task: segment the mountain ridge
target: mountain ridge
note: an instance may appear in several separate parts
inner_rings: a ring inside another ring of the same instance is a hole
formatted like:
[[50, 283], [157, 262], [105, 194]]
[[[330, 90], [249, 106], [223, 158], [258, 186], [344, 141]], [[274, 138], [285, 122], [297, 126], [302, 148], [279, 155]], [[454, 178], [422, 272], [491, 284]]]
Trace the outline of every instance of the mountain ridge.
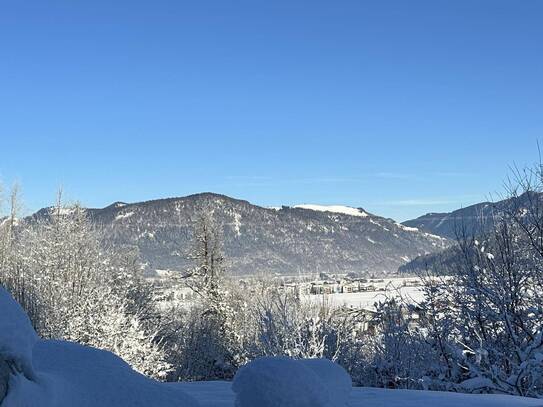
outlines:
[[[455, 242], [459, 239], [475, 237], [481, 238], [495, 227], [495, 215], [503, 212], [523, 217], [527, 208], [534, 204], [541, 205], [537, 200], [543, 200], [543, 193], [528, 191], [520, 195], [511, 197], [495, 202], [488, 201], [479, 203], [447, 213], [429, 213], [418, 218], [402, 223], [407, 226], [411, 225], [429, 233], [437, 234]], [[462, 254], [458, 251], [458, 244], [453, 244], [441, 251], [422, 255], [399, 267], [398, 272], [402, 274], [416, 274], [430, 269], [437, 270], [441, 273], [454, 272], [462, 260]]]
[[494, 214], [500, 211], [513, 211], [518, 210], [525, 206], [530, 199], [543, 199], [543, 195], [533, 192], [526, 192], [521, 195], [504, 199], [494, 202], [486, 201], [475, 204], [449, 212], [439, 213], [428, 213], [417, 218], [402, 222], [405, 226], [418, 228], [422, 231], [455, 240], [459, 234], [475, 235], [488, 230], [492, 227]]
[[[191, 243], [195, 215], [201, 211], [210, 211], [222, 230], [225, 254], [229, 261], [229, 267], [234, 275], [247, 275], [260, 273], [285, 275], [326, 273], [357, 273], [363, 275], [382, 275], [395, 273], [399, 266], [420, 255], [435, 252], [449, 245], [447, 239], [407, 227], [390, 219], [372, 214], [360, 208], [334, 206], [328, 207], [339, 211], [316, 210], [305, 207], [295, 207], [267, 208], [252, 204], [248, 201], [210, 192], [204, 192], [183, 197], [165, 198], [132, 203], [115, 202], [103, 208], [89, 208], [85, 210], [93, 222], [103, 227], [106, 242], [111, 245], [138, 249], [142, 261], [150, 271], [161, 269], [181, 270], [188, 266], [185, 255]], [[35, 216], [47, 216], [51, 209], [43, 208]]]

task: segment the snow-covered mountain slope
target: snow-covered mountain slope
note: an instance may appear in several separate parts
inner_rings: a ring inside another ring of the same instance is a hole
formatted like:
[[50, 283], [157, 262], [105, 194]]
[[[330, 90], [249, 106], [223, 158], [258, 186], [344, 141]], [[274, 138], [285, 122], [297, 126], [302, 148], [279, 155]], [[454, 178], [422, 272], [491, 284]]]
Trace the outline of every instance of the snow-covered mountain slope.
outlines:
[[349, 206], [333, 205], [328, 206], [309, 204], [303, 204], [299, 205], [295, 205], [294, 208], [307, 209], [322, 212], [327, 212], [343, 214], [353, 216], [365, 217], [369, 216], [363, 209], [350, 207]]
[[[431, 213], [403, 223], [407, 227], [414, 227], [426, 232], [446, 237], [452, 242], [456, 244], [457, 237], [474, 235], [484, 239], [483, 236], [493, 229], [495, 219], [500, 219], [497, 215], [505, 213], [513, 214], [520, 219], [526, 215], [534, 223], [540, 215], [541, 202], [543, 193], [527, 192], [519, 196], [495, 202], [485, 202], [464, 208], [448, 213]], [[399, 267], [399, 272], [403, 274], [417, 274], [431, 268], [436, 272], [442, 274], [454, 273], [464, 262], [463, 254], [458, 251], [457, 245], [454, 244], [442, 251], [427, 254], [414, 259]]]
[[493, 215], [498, 211], [502, 210], [513, 211], [521, 211], [532, 201], [543, 199], [543, 195], [531, 192], [533, 193], [526, 193], [517, 197], [494, 202], [483, 202], [463, 208], [447, 213], [429, 213], [415, 219], [403, 222], [404, 226], [417, 228], [422, 231], [452, 239], [456, 239], [458, 233], [464, 230], [469, 234], [473, 233], [477, 234], [491, 227]]
[[[95, 222], [105, 228], [107, 243], [119, 246], [138, 248], [142, 261], [152, 270], [163, 269], [180, 270], [187, 267], [186, 255], [191, 245], [190, 241], [196, 214], [204, 209], [212, 212], [218, 224], [222, 225], [225, 251], [230, 272], [238, 275], [259, 273], [296, 275], [300, 273], [337, 272], [351, 272], [380, 275], [396, 272], [399, 266], [420, 255], [437, 251], [448, 245], [446, 239], [430, 235], [356, 208], [333, 206], [306, 205], [273, 209], [256, 206], [248, 202], [210, 193], [205, 193], [181, 198], [174, 198], [129, 204], [114, 204], [102, 209], [88, 209], [88, 213]], [[43, 210], [34, 216], [47, 216], [47, 210]]]

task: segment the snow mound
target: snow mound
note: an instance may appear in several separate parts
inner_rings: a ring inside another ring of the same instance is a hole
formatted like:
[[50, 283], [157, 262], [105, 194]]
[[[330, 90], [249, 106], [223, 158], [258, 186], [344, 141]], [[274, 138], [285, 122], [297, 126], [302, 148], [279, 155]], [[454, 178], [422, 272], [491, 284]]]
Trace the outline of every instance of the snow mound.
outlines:
[[325, 206], [321, 205], [304, 204], [302, 205], [297, 205], [293, 208], [305, 209], [322, 212], [327, 212], [338, 213], [353, 216], [362, 217], [366, 217], [369, 215], [362, 210], [355, 208], [346, 206], [336, 205]]
[[150, 379], [134, 371], [126, 362], [109, 352], [64, 341], [38, 341], [34, 349], [34, 363], [38, 378], [34, 382], [19, 375], [12, 376], [9, 385], [9, 392], [1, 407], [118, 407], [122, 406], [139, 407], [199, 407], [199, 403], [189, 396], [180, 388], [176, 388]]
[[352, 379], [345, 369], [339, 365], [327, 359], [303, 359], [298, 362], [315, 372], [328, 389], [330, 397], [330, 400], [334, 400], [334, 406], [346, 406], [352, 389]]
[[351, 385], [349, 376], [340, 367], [336, 367], [332, 362], [323, 360], [307, 361], [299, 361], [283, 357], [266, 357], [257, 359], [241, 368], [235, 376], [232, 389], [236, 396], [235, 407], [336, 407], [345, 406], [348, 399]]
[[27, 378], [31, 379], [35, 377], [32, 359], [32, 351], [35, 344], [38, 340], [38, 336], [32, 326], [28, 317], [22, 308], [3, 287], [0, 287], [0, 359], [2, 359], [14, 369], [19, 372], [24, 374]]
[[[136, 372], [120, 358], [109, 352], [64, 341], [40, 340], [23, 310], [4, 289], [0, 287], [0, 363], [0, 379], [5, 379], [6, 372], [8, 377], [7, 396], [5, 392], [5, 380], [0, 381], [0, 407], [148, 407], [200, 407], [199, 403], [189, 396], [180, 388], [172, 387], [148, 378]], [[9, 367], [5, 372], [5, 361]]]

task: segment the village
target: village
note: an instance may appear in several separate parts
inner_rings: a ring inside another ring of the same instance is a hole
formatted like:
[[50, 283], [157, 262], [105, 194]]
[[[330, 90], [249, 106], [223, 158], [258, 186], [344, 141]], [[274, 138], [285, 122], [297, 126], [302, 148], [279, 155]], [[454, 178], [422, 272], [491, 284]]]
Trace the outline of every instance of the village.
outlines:
[[[424, 299], [421, 278], [412, 277], [363, 278], [346, 274], [337, 274], [331, 275], [322, 273], [317, 275], [283, 276], [276, 276], [265, 283], [275, 286], [282, 292], [293, 294], [307, 304], [322, 305], [351, 312], [357, 312], [361, 317], [359, 331], [371, 331], [377, 314], [377, 303], [393, 298], [397, 299], [405, 306], [399, 307], [406, 313], [408, 304], [411, 309], [409, 313], [410, 327], [416, 327], [420, 314], [417, 304]], [[162, 308], [166, 309], [177, 306], [188, 309], [198, 299], [194, 293], [179, 276], [179, 272], [168, 270], [157, 270], [156, 276], [152, 278], [158, 293], [158, 300]], [[244, 290], [252, 291], [256, 285], [263, 282], [254, 278], [241, 278], [235, 283]]]
[[352, 294], [357, 293], [385, 292], [407, 287], [419, 287], [421, 284], [421, 279], [414, 277], [407, 278], [403, 277], [381, 278], [373, 278], [351, 277], [345, 274], [333, 275], [329, 275], [322, 273], [318, 277], [308, 281], [301, 281], [294, 279], [281, 279], [281, 285], [285, 290], [296, 291], [302, 295]]

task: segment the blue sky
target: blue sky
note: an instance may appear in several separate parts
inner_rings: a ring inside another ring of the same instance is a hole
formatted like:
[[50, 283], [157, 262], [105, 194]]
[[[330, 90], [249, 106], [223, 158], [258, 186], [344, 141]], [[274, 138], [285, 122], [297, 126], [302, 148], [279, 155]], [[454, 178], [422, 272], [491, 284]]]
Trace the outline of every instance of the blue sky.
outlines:
[[8, 185], [17, 180], [22, 187], [27, 212], [51, 203], [60, 184], [68, 198], [96, 208], [118, 200], [129, 202], [209, 191], [219, 192], [263, 205], [310, 203], [358, 205], [377, 214], [403, 220], [432, 211], [446, 211], [477, 202], [500, 190], [509, 166], [530, 164], [538, 160], [536, 142], [543, 139], [543, 4], [536, 0], [320, 1], [102, 1], [0, 0], [0, 178]]

